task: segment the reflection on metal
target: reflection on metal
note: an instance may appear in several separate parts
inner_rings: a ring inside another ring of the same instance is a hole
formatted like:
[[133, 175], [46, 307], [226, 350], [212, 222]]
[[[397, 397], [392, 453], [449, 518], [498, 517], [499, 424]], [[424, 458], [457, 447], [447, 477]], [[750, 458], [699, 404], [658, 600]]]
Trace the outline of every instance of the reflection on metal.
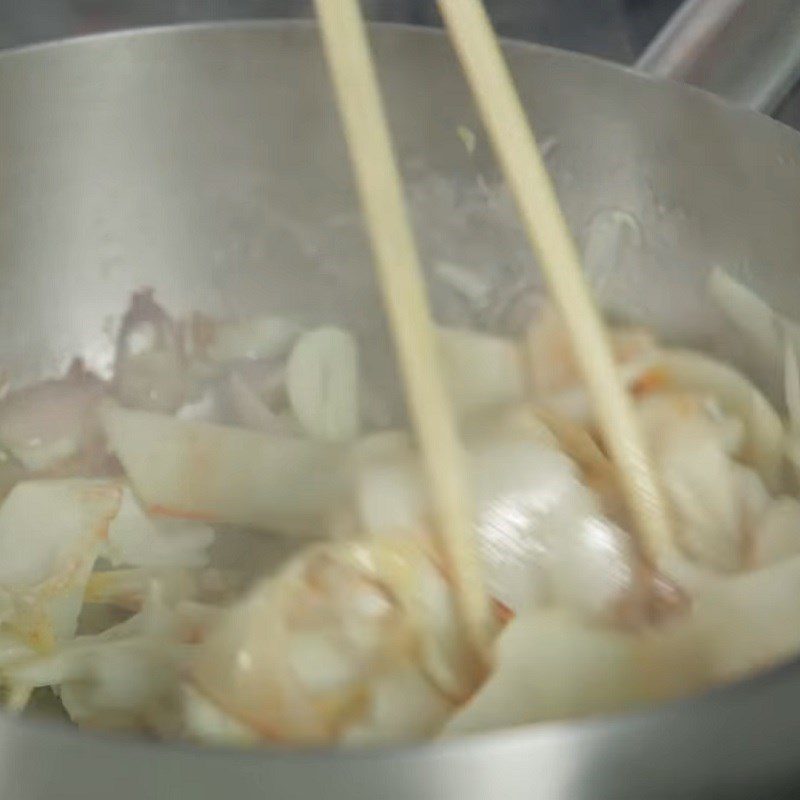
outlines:
[[687, 0], [637, 61], [637, 68], [650, 74], [682, 80], [716, 93], [737, 104], [769, 113], [775, 110], [800, 77], [800, 4], [795, 0]]
[[[0, 55], [0, 362], [19, 380], [55, 370], [77, 352], [91, 357], [105, 345], [94, 333], [137, 287], [153, 286], [160, 300], [179, 315], [197, 309], [222, 316], [294, 312], [308, 324], [346, 324], [362, 341], [366, 376], [384, 380], [387, 344], [347, 162], [316, 33], [306, 25], [262, 22], [127, 33]], [[800, 664], [707, 696], [635, 714], [536, 727], [428, 746], [341, 753], [207, 750], [86, 734], [0, 715], [0, 799], [111, 798], [118, 800], [317, 798], [332, 800], [529, 800], [670, 800], [676, 797], [798, 797]], [[550, 155], [562, 200], [575, 230], [590, 226], [601, 208], [633, 214], [642, 229], [634, 266], [605, 274], [604, 292], [611, 312], [637, 312], [667, 338], [685, 343], [721, 342], [724, 321], [708, 304], [704, 290], [710, 265], [724, 264], [785, 313], [800, 307], [797, 193], [800, 183], [800, 135], [761, 116], [726, 107], [680, 85], [635, 76], [610, 64], [519, 43], [505, 45], [525, 106], [534, 108], [544, 135], [559, 143]], [[426, 260], [464, 265], [491, 286], [508, 276], [509, 286], [532, 269], [518, 228], [481, 141], [470, 157], [457, 135], [459, 125], [479, 131], [474, 108], [449, 43], [441, 35], [395, 27], [376, 27], [373, 39], [408, 180], [408, 200]], [[740, 346], [719, 352], [745, 367]], [[625, 245], [631, 221], [617, 215]]]

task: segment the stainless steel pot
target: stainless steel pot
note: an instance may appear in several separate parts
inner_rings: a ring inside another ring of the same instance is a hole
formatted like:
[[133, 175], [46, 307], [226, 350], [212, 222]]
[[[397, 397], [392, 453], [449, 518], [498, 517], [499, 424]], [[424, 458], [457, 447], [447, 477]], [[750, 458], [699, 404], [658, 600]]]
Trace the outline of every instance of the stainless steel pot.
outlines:
[[800, 6], [793, 0], [684, 0], [680, 7], [637, 60], [637, 68], [653, 75], [678, 79], [714, 92], [733, 103], [768, 113], [774, 112], [787, 94], [795, 87], [800, 76]]
[[[122, 310], [131, 289], [149, 283], [171, 308], [225, 313], [280, 309], [318, 320], [345, 320], [376, 341], [383, 329], [344, 148], [315, 31], [307, 24], [278, 23], [195, 27], [110, 35], [6, 53], [0, 59], [0, 361], [19, 380], [60, 367], [76, 352], [100, 369], [108, 367], [111, 341], [99, 334], [108, 315]], [[790, 665], [743, 684], [699, 698], [629, 715], [543, 726], [450, 743], [359, 753], [230, 752], [104, 738], [34, 721], [0, 718], [0, 797], [7, 800], [42, 798], [312, 798], [623, 798], [764, 796], [800, 777], [800, 666]], [[624, 234], [613, 239], [612, 258], [589, 265], [599, 293], [610, 311], [649, 322], [670, 337], [708, 345], [721, 342], [722, 321], [705, 300], [703, 285], [709, 266], [723, 263], [787, 313], [800, 301], [800, 135], [764, 117], [728, 107], [711, 96], [587, 58], [511, 42], [506, 50], [522, 94], [548, 144], [550, 162], [574, 231], [587, 244], [611, 219]], [[441, 34], [397, 27], [379, 27], [373, 37], [425, 258], [459, 261], [500, 282], [522, 272], [535, 274], [454, 58]], [[434, 286], [441, 315], [457, 314], [444, 286]], [[461, 125], [478, 133], [477, 149], [470, 155], [458, 134]]]

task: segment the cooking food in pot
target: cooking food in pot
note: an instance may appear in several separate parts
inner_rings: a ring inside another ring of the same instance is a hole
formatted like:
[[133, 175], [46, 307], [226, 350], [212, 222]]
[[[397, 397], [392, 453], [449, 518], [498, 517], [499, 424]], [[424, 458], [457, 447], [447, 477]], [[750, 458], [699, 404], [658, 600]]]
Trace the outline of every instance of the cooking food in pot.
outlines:
[[786, 417], [736, 368], [702, 352], [672, 348], [641, 327], [611, 325], [613, 348], [669, 504], [675, 546], [654, 564], [641, 551], [557, 312], [547, 305], [518, 338], [442, 326], [438, 331], [441, 358], [468, 458], [475, 531], [492, 608], [492, 662], [479, 664], [457, 619], [447, 567], [438, 556], [416, 442], [364, 374], [357, 336], [342, 327], [306, 327], [288, 318], [213, 319], [199, 313], [177, 320], [148, 289], [135, 294], [119, 326], [113, 377], [102, 379], [76, 360], [63, 376], [8, 390], [0, 405], [0, 672], [7, 707], [17, 713], [46, 696], [78, 726], [216, 743], [356, 746], [461, 734], [622, 709], [696, 692], [769, 666], [800, 650], [800, 377], [797, 327], [721, 270], [709, 278], [710, 297], [751, 344], [783, 363]]

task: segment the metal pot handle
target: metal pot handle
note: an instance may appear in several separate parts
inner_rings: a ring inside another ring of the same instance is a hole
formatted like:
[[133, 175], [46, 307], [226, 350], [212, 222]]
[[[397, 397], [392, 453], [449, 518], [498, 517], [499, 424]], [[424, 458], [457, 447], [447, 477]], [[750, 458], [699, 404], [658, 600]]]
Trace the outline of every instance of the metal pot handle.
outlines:
[[734, 103], [767, 113], [772, 113], [800, 78], [800, 2], [796, 0], [686, 0], [647, 48], [637, 62], [637, 68], [650, 74], [678, 79], [714, 92]]

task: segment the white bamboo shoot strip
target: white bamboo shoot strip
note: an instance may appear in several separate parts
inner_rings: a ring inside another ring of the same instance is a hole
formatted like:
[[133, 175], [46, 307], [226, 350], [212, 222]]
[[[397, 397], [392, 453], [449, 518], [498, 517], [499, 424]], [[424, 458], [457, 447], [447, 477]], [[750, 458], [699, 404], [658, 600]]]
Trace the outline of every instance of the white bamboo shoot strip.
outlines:
[[425, 466], [438, 533], [454, 588], [460, 615], [472, 644], [483, 658], [488, 657], [489, 603], [484, 587], [474, 534], [464, 455], [438, 357], [438, 340], [430, 315], [420, 263], [402, 191], [402, 186], [358, 0], [316, 0], [316, 7], [367, 227], [405, 384], [406, 393]]
[[481, 0], [438, 0], [438, 4], [470, 85], [499, 162], [516, 201], [528, 237], [541, 265], [552, 295], [563, 316], [607, 446], [620, 475], [627, 502], [647, 555], [655, 562], [661, 554], [672, 549], [670, 524], [661, 490], [651, 465], [632, 405], [618, 374], [603, 323], [584, 278], [579, 254], [567, 224], [487, 14]]

